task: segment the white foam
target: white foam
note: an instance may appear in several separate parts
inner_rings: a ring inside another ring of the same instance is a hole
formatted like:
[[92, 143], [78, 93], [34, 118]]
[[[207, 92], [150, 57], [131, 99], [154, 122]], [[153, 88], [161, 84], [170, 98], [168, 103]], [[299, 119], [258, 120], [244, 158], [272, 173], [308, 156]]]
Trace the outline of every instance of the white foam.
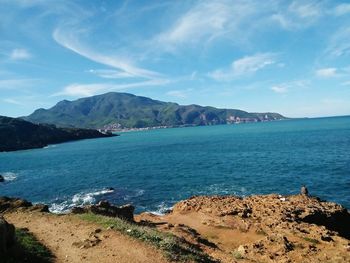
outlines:
[[145, 190], [141, 189], [139, 190], [137, 190], [136, 193], [132, 194], [125, 195], [123, 198], [125, 201], [128, 201], [132, 198], [134, 198], [142, 196], [145, 192]]
[[166, 205], [166, 204], [167, 203], [163, 202], [157, 206], [158, 208], [156, 211], [152, 211], [149, 213], [160, 216], [165, 215], [168, 211], [173, 209], [173, 206]]
[[17, 178], [17, 174], [16, 174], [12, 172], [4, 172], [6, 173], [1, 173], [5, 180], [6, 181], [12, 181], [16, 179]]
[[96, 197], [102, 195], [115, 192], [111, 189], [103, 189], [98, 191], [90, 192], [83, 192], [73, 195], [73, 197], [69, 200], [64, 201], [60, 203], [52, 203], [49, 208], [50, 212], [54, 213], [58, 213], [58, 214], [67, 212], [74, 207], [94, 204], [96, 201]]
[[50, 145], [43, 147], [43, 149], [54, 148], [58, 146], [56, 145]]

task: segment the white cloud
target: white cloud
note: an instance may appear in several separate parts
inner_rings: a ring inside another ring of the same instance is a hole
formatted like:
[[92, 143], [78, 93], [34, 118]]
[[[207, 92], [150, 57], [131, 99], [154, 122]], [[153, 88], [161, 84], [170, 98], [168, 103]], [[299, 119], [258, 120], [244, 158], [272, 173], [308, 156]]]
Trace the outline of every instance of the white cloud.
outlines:
[[350, 27], [346, 27], [339, 30], [332, 36], [328, 46], [325, 52], [327, 54], [333, 57], [338, 57], [350, 54]]
[[272, 53], [260, 53], [250, 56], [246, 56], [240, 59], [233, 61], [230, 67], [226, 69], [220, 69], [210, 72], [208, 75], [212, 78], [218, 81], [226, 81], [231, 80], [237, 77], [254, 73], [268, 66], [276, 63], [276, 55]]
[[281, 94], [286, 93], [293, 89], [299, 88], [300, 89], [304, 89], [309, 87], [310, 81], [306, 80], [293, 80], [295, 81], [286, 82], [275, 85], [270, 88], [273, 91]]
[[[267, 8], [263, 6], [258, 7], [258, 1], [239, 1], [218, 0], [216, 1], [200, 1], [189, 9], [188, 11], [179, 16], [171, 26], [154, 37], [151, 44], [156, 47], [156, 51], [162, 50], [173, 52], [180, 46], [188, 48], [192, 46], [204, 45], [222, 37], [227, 37], [234, 41], [241, 41], [250, 30], [255, 28], [249, 22], [252, 17], [257, 16], [261, 11]], [[243, 23], [245, 28], [242, 31]], [[257, 17], [255, 20], [258, 21]]]
[[88, 72], [96, 75], [102, 78], [111, 79], [117, 79], [128, 78], [135, 77], [132, 75], [124, 71], [107, 69], [90, 69]]
[[168, 92], [167, 91], [166, 95], [178, 98], [184, 99], [188, 97], [187, 92], [186, 90], [172, 90]]
[[53, 97], [58, 96], [86, 97], [108, 92], [121, 90], [125, 90], [131, 88], [165, 85], [171, 81], [164, 79], [156, 79], [154, 80], [149, 80], [138, 82], [122, 84], [104, 83], [82, 84], [77, 83], [68, 85], [69, 86], [64, 87], [62, 91], [52, 94]]
[[17, 100], [15, 100], [10, 98], [6, 98], [2, 100], [5, 102], [11, 104], [18, 105], [22, 105], [20, 106], [25, 105]]
[[13, 60], [26, 60], [31, 58], [33, 56], [25, 49], [13, 49], [10, 55], [10, 59]]
[[276, 22], [283, 28], [287, 30], [292, 30], [303, 29], [308, 27], [312, 25], [320, 18], [324, 15], [324, 11], [325, 7], [323, 6], [322, 2], [316, 1], [308, 1], [302, 0], [304, 1], [294, 1], [286, 8], [281, 8], [275, 13], [270, 16], [271, 20]]
[[150, 79], [162, 76], [159, 73], [141, 68], [134, 66], [132, 62], [125, 58], [120, 57], [115, 55], [107, 54], [103, 54], [94, 51], [80, 43], [77, 37], [80, 31], [76, 31], [62, 28], [57, 28], [53, 33], [53, 37], [56, 42], [62, 46], [78, 54], [95, 62], [106, 65], [112, 67], [132, 76], [146, 78]]
[[284, 86], [275, 86], [271, 87], [271, 90], [277, 93], [286, 93], [288, 92], [288, 88]]
[[0, 91], [1, 89], [12, 90], [22, 90], [37, 84], [41, 81], [38, 79], [2, 79], [4, 80], [0, 80]]
[[339, 16], [345, 15], [350, 13], [350, 4], [348, 3], [343, 3], [338, 5], [334, 8], [333, 13], [334, 15]]
[[329, 78], [337, 76], [337, 68], [324, 68], [316, 70], [316, 74], [318, 77], [325, 78]]
[[319, 1], [307, 1], [303, 0], [301, 1], [293, 1], [288, 8], [291, 13], [293, 13], [302, 18], [314, 17], [318, 17], [321, 15], [322, 11], [322, 9]]

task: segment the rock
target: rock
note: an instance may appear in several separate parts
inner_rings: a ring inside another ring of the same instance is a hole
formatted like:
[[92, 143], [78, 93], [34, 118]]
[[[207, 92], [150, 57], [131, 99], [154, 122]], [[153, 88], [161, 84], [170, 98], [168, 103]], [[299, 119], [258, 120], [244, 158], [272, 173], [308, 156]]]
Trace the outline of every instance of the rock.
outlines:
[[109, 203], [110, 202], [105, 201], [101, 201], [99, 204], [90, 206], [89, 211], [90, 211], [95, 214], [100, 214], [106, 216], [114, 217], [118, 217], [129, 221], [133, 221], [134, 219], [134, 206], [130, 205], [130, 204], [118, 207], [119, 206], [114, 206]]
[[247, 253], [247, 246], [240, 245], [237, 249], [238, 252], [242, 255], [248, 254]]
[[49, 208], [48, 205], [41, 204], [37, 204], [33, 206], [28, 209], [32, 211], [44, 212], [48, 213], [49, 212]]
[[3, 213], [7, 211], [15, 210], [19, 208], [26, 208], [34, 206], [32, 204], [32, 203], [27, 201], [23, 199], [15, 198], [4, 197], [0, 197], [0, 213]]
[[85, 208], [81, 207], [74, 207], [71, 209], [71, 213], [76, 214], [80, 214], [87, 213], [87, 210]]
[[5, 180], [5, 179], [1, 174], [0, 176], [0, 182], [4, 182]]
[[101, 201], [96, 205], [91, 205], [83, 207], [73, 207], [71, 211], [71, 212], [75, 214], [79, 214], [91, 212], [91, 213], [96, 214], [102, 215], [110, 217], [116, 217], [124, 219], [130, 221], [134, 221], [134, 206], [130, 205], [131, 204], [120, 206], [116, 206], [112, 205], [107, 201]]
[[308, 190], [306, 186], [304, 184], [301, 188], [301, 195], [308, 196]]
[[8, 249], [14, 245], [15, 243], [15, 227], [11, 224], [9, 224], [1, 215], [0, 220], [0, 255], [3, 255], [7, 253]]

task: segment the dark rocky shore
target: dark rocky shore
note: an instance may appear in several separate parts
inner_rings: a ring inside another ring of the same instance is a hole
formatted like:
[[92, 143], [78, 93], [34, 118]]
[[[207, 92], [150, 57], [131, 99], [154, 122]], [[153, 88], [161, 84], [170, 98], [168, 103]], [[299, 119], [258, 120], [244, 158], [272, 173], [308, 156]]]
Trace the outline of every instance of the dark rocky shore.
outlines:
[[0, 116], [0, 152], [5, 151], [12, 151], [38, 148], [42, 148], [50, 144], [54, 144], [77, 140], [109, 137], [117, 135], [109, 134], [104, 134], [96, 130], [89, 129], [67, 128], [58, 128], [54, 125], [40, 124], [36, 124], [19, 119]]

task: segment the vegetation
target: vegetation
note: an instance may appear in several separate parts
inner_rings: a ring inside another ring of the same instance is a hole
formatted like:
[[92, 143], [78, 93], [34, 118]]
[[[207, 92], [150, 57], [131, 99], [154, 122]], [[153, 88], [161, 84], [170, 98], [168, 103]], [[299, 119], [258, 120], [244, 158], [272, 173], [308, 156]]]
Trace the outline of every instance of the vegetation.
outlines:
[[5, 263], [16, 263], [21, 262], [26, 263], [49, 263], [53, 262], [53, 256], [51, 252], [44, 246], [29, 232], [25, 229], [16, 229], [16, 243], [14, 247], [10, 250], [7, 256], [4, 260]]
[[0, 151], [8, 151], [43, 147], [49, 144], [54, 144], [69, 141], [81, 139], [104, 137], [108, 136], [101, 133], [95, 130], [80, 129], [72, 128], [57, 128], [53, 125], [41, 124], [40, 125], [31, 123], [20, 119], [0, 116]]
[[315, 245], [320, 243], [320, 241], [319, 240], [307, 237], [302, 238], [306, 241], [311, 243]]
[[90, 213], [78, 215], [81, 219], [99, 224], [105, 228], [110, 228], [120, 232], [129, 236], [147, 243], [163, 251], [166, 257], [171, 260], [178, 262], [216, 262], [211, 257], [206, 254], [197, 247], [189, 243], [185, 240], [168, 233], [164, 233], [157, 230], [157, 229], [146, 226], [141, 226], [137, 224], [128, 222], [118, 218], [112, 218]]
[[111, 92], [106, 94], [70, 101], [65, 100], [58, 103], [49, 110], [39, 109], [29, 116], [24, 119], [37, 123], [49, 123], [64, 127], [101, 128], [106, 125], [117, 124], [127, 128], [137, 128], [157, 126], [207, 125], [222, 124], [232, 121], [232, 117], [246, 118], [252, 121], [284, 119], [284, 117], [276, 113], [249, 113], [244, 111], [232, 109], [219, 109], [212, 107], [205, 107], [197, 105], [192, 105], [182, 106], [175, 103], [165, 102], [154, 100], [144, 97], [136, 96], [131, 94]]
[[243, 259], [243, 257], [240, 252], [236, 251], [233, 251], [232, 254], [235, 259], [240, 260], [238, 259]]

